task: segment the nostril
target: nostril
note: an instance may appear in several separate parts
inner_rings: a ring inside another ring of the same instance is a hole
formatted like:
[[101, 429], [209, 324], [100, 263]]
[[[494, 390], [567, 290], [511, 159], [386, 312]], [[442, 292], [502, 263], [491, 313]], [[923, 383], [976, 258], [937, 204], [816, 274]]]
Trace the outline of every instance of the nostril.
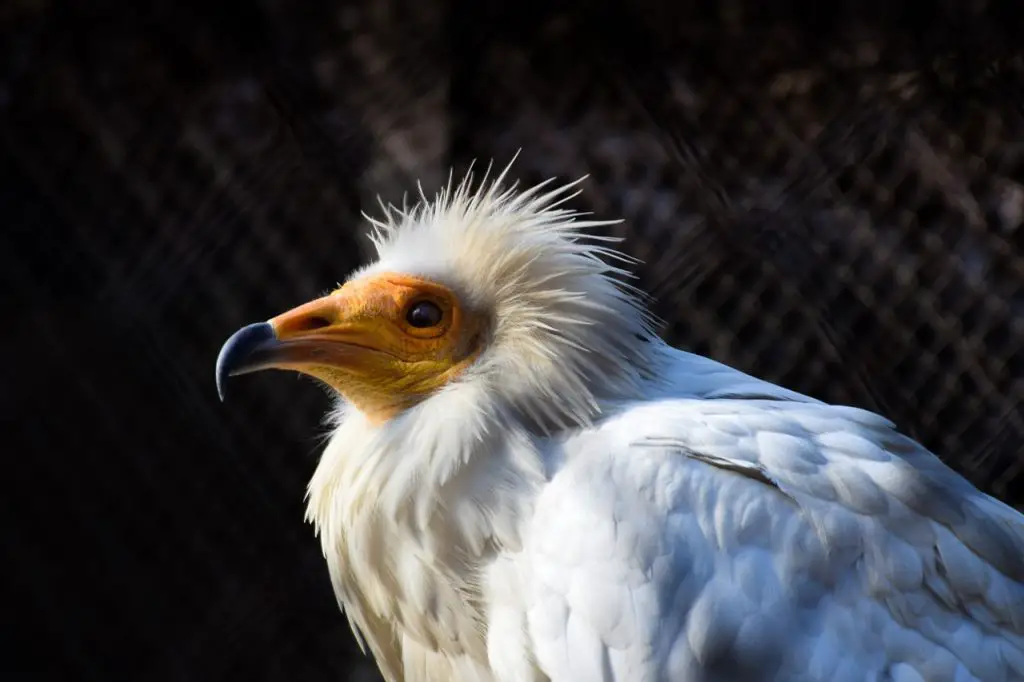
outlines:
[[301, 325], [301, 331], [311, 331], [327, 327], [331, 325], [331, 321], [327, 318], [322, 316], [312, 316], [305, 319]]

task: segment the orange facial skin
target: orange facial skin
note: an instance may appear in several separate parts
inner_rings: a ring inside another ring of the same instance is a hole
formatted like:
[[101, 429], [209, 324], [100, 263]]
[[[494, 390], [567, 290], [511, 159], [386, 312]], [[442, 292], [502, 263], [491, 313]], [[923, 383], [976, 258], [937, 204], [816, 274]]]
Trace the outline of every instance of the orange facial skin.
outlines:
[[[464, 308], [455, 294], [445, 286], [425, 279], [397, 274], [385, 273], [373, 277], [352, 281], [328, 295], [295, 308], [269, 320], [277, 341], [271, 361], [262, 366], [295, 370], [314, 377], [338, 391], [374, 422], [383, 422], [423, 399], [459, 375], [479, 354], [487, 324], [484, 316]], [[410, 318], [412, 309], [423, 303], [434, 316]]]

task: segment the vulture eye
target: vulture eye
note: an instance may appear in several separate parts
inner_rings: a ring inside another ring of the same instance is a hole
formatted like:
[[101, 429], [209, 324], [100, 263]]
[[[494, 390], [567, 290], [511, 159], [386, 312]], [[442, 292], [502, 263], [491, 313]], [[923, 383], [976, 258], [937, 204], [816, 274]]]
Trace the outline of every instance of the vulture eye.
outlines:
[[421, 301], [412, 305], [408, 310], [406, 314], [406, 320], [411, 327], [423, 329], [433, 327], [441, 323], [443, 316], [443, 312], [438, 305], [430, 301]]

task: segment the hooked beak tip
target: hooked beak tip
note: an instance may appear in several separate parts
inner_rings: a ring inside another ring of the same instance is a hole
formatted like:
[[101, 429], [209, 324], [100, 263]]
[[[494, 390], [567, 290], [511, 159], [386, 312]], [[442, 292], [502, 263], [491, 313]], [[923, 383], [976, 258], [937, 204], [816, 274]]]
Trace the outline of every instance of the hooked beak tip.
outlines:
[[223, 403], [226, 395], [225, 385], [228, 377], [245, 372], [248, 369], [254, 369], [253, 362], [256, 351], [276, 341], [276, 333], [272, 325], [267, 322], [260, 322], [245, 326], [233, 334], [222, 346], [217, 358], [215, 378], [218, 395]]

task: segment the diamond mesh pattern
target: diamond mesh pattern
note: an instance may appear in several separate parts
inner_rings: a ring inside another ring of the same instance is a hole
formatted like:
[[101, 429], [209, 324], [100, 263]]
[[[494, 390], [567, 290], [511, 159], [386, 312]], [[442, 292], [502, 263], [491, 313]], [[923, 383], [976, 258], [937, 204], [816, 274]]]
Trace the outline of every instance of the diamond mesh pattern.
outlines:
[[218, 346], [234, 329], [324, 292], [367, 256], [359, 212], [423, 188], [431, 192], [474, 160], [504, 164], [521, 148], [514, 172], [524, 182], [591, 175], [576, 206], [624, 222], [611, 229], [640, 260], [640, 284], [654, 295], [670, 341], [819, 398], [881, 410], [988, 492], [1024, 507], [1024, 72], [1010, 3], [947, 3], [925, 16], [906, 3], [835, 3], [820, 11], [795, 3], [589, 3], [546, 5], [391, 0], [351, 3], [113, 1], [65, 4], [19, 0], [0, 8], [0, 204], [4, 216], [1, 272], [11, 324], [2, 336], [5, 431], [15, 469], [4, 522], [12, 539], [10, 601], [20, 603], [11, 679], [178, 680], [376, 679], [373, 665], [358, 652], [334, 603], [316, 541], [301, 520], [304, 487], [317, 459], [325, 396], [282, 376], [248, 377], [225, 407], [217, 404], [211, 373]]

